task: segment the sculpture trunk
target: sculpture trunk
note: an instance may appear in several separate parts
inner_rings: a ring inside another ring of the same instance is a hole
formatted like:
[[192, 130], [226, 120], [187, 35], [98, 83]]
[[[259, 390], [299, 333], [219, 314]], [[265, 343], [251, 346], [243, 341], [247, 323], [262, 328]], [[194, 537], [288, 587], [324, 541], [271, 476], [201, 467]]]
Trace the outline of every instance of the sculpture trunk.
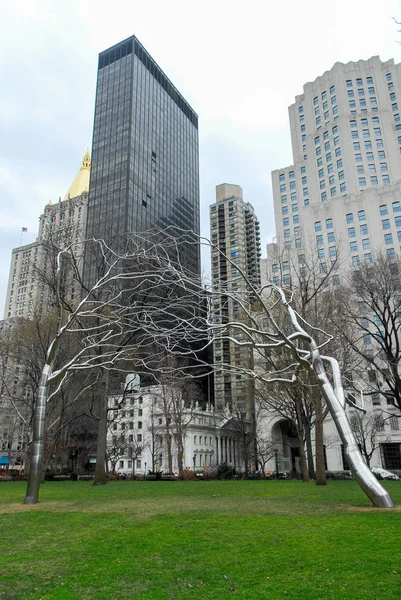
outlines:
[[319, 385], [339, 434], [344, 447], [344, 451], [346, 458], [354, 477], [362, 489], [376, 507], [381, 508], [394, 508], [394, 504], [390, 495], [382, 486], [370, 470], [364, 461], [361, 453], [359, 449], [345, 410], [328, 378], [318, 349], [313, 339], [311, 343], [312, 357], [312, 367], [318, 380]]
[[46, 407], [47, 403], [48, 385], [48, 380], [52, 372], [52, 365], [46, 364], [43, 368], [38, 390], [34, 414], [33, 433], [31, 449], [31, 458], [27, 489], [26, 495], [24, 499], [24, 504], [33, 504], [37, 503], [41, 481], [44, 456], [45, 432]]

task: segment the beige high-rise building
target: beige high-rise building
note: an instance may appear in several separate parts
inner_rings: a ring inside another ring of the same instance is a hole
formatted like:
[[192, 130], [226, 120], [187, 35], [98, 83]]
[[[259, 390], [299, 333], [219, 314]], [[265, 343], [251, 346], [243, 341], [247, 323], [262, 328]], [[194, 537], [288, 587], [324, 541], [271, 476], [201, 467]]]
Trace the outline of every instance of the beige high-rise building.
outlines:
[[[232, 297], [236, 294], [243, 302], [250, 302], [249, 290], [238, 269], [242, 270], [253, 284], [260, 286], [260, 243], [259, 222], [250, 203], [244, 202], [241, 186], [229, 184], [221, 184], [216, 187], [216, 204], [210, 206], [211, 243], [217, 248], [212, 249], [212, 289], [213, 317], [215, 321], [221, 323], [244, 318], [240, 303]], [[231, 407], [244, 405], [247, 401], [247, 382], [241, 375], [240, 370], [231, 374], [226, 369], [215, 373], [215, 405], [217, 410], [222, 410], [226, 406]], [[221, 363], [235, 368], [248, 367], [251, 359], [250, 351], [226, 340], [214, 342], [213, 352], [215, 365]], [[227, 289], [228, 295], [224, 296], [224, 289]], [[221, 292], [214, 295], [213, 291], [219, 290]]]
[[[303, 94], [297, 96], [289, 111], [294, 164], [272, 172], [277, 245], [291, 250], [292, 260], [295, 254], [302, 255], [315, 249], [321, 263], [328, 263], [335, 255], [339, 247], [341, 252], [341, 264], [345, 267], [356, 266], [362, 261], [372, 261], [375, 252], [382, 251], [393, 257], [400, 253], [401, 233], [401, 66], [392, 60], [381, 62], [378, 56], [365, 60], [344, 64], [338, 63], [313, 82], [305, 84]], [[278, 278], [277, 267], [273, 266], [273, 276]], [[269, 247], [270, 256], [276, 246]]]
[[[13, 249], [12, 254], [10, 272], [6, 298], [4, 318], [20, 317], [31, 318], [35, 314], [43, 314], [47, 312], [54, 302], [54, 296], [46, 281], [47, 277], [51, 278], [51, 273], [54, 266], [54, 254], [57, 248], [61, 249], [74, 242], [78, 242], [85, 237], [90, 169], [90, 153], [86, 151], [79, 171], [63, 200], [53, 204], [51, 200], [45, 207], [43, 214], [39, 218], [39, 233], [36, 241], [30, 244]], [[70, 300], [74, 300], [78, 291], [74, 286], [74, 280], [72, 276], [64, 284]], [[82, 269], [81, 258], [77, 268]]]

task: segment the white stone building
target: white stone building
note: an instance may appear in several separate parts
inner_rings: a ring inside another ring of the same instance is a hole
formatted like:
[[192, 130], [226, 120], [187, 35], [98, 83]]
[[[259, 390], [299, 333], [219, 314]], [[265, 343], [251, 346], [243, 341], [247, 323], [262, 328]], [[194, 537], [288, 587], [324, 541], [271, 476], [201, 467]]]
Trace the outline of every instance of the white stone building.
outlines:
[[[401, 112], [397, 104], [401, 101], [401, 64], [394, 64], [393, 60], [382, 62], [378, 57], [343, 64], [339, 63], [312, 82], [305, 84], [303, 92], [289, 108], [289, 112], [293, 157], [293, 165], [272, 171], [273, 194], [277, 242], [267, 245], [268, 258], [261, 264], [262, 284], [267, 278], [276, 283], [290, 284], [291, 268], [300, 269], [303, 262], [312, 260], [320, 268], [323, 278], [331, 262], [338, 261], [331, 276], [334, 286], [353, 268], [357, 268], [362, 262], [371, 263], [379, 252], [393, 258], [401, 254]], [[375, 409], [385, 411], [387, 416], [382, 431], [376, 432], [381, 447], [373, 453], [372, 465], [395, 469], [401, 469], [401, 437], [396, 409], [380, 393], [365, 397], [369, 416]], [[345, 468], [339, 439], [332, 422], [328, 418], [325, 429], [327, 469], [334, 470]]]
[[[46, 314], [54, 301], [53, 294], [46, 283], [46, 278], [50, 278], [54, 267], [55, 249], [65, 247], [73, 242], [78, 242], [85, 237], [86, 222], [90, 169], [90, 158], [88, 150], [84, 156], [81, 167], [64, 199], [54, 204], [50, 201], [45, 207], [43, 214], [39, 218], [39, 230], [37, 240], [31, 244], [13, 249], [10, 270], [5, 306], [4, 318], [21, 317], [32, 318], [34, 314]], [[64, 283], [69, 299], [74, 300], [78, 292], [74, 287], [74, 281], [71, 275]], [[78, 266], [82, 269], [82, 258]]]
[[[114, 408], [109, 419], [108, 438], [108, 470], [116, 472], [127, 477], [134, 475], [144, 476], [148, 471], [179, 474], [181, 465], [183, 470], [194, 470], [201, 473], [210, 470], [215, 470], [219, 464], [225, 462], [235, 468], [239, 472], [243, 471], [243, 455], [241, 441], [237, 431], [232, 425], [232, 416], [227, 410], [219, 413], [210, 406], [202, 407], [196, 402], [192, 407], [182, 407], [182, 411], [177, 415], [177, 411], [165, 409], [165, 398], [171, 396], [172, 390], [159, 385], [143, 388], [139, 387], [139, 377], [122, 396], [109, 397], [109, 408]], [[168, 437], [171, 445], [171, 472], [169, 468]]]
[[401, 99], [401, 64], [395, 65], [393, 59], [383, 63], [378, 57], [345, 64], [338, 63], [313, 82], [305, 84], [304, 91], [289, 108], [289, 112], [294, 165], [273, 171], [272, 175], [277, 244], [301, 255], [316, 246], [321, 262], [329, 262], [340, 246], [342, 266], [358, 265], [362, 260], [371, 261], [375, 251], [385, 251], [390, 257], [400, 253], [401, 235], [401, 111], [397, 108]]

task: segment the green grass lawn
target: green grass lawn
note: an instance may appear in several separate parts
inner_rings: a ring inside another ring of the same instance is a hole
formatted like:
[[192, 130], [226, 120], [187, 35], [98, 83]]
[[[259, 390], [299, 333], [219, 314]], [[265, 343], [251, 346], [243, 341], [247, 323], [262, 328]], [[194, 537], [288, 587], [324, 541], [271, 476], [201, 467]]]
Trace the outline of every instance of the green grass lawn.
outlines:
[[[26, 506], [21, 504], [25, 489], [25, 483], [0, 483], [0, 600], [121, 600], [227, 599], [356, 600], [366, 598], [381, 600], [401, 598], [401, 511], [374, 509], [354, 481], [330, 482], [327, 487], [288, 481], [253, 481], [217, 482], [115, 482], [103, 487], [94, 487], [88, 482], [48, 482], [42, 488], [38, 505]], [[397, 504], [401, 504], [401, 482], [387, 482], [386, 486]]]

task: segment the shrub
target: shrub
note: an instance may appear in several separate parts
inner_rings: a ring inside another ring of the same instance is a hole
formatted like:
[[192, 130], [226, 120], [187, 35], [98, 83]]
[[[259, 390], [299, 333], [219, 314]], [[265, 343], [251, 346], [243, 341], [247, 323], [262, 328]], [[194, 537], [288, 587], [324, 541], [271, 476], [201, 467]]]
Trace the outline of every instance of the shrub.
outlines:
[[233, 478], [233, 467], [224, 462], [220, 464], [219, 464], [217, 468], [217, 478], [220, 479], [224, 479], [228, 480]]

